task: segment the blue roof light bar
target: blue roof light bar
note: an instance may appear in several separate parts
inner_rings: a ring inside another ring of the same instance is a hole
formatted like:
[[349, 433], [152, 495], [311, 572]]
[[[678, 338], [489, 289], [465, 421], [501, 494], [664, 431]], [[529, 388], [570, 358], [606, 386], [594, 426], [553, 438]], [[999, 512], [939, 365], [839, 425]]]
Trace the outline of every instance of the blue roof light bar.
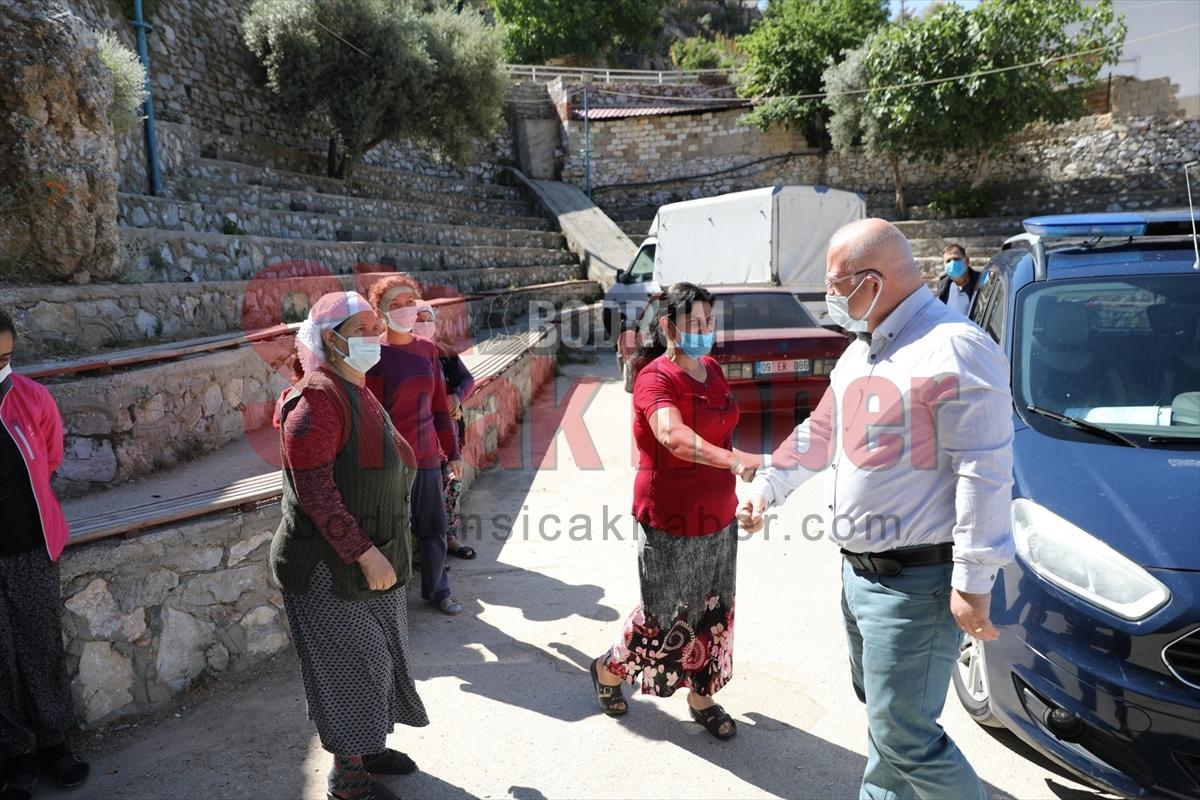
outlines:
[[1030, 234], [1049, 239], [1057, 238], [1111, 237], [1115, 238], [1191, 234], [1191, 215], [1187, 210], [1171, 211], [1071, 214], [1035, 217], [1024, 220], [1023, 227]]

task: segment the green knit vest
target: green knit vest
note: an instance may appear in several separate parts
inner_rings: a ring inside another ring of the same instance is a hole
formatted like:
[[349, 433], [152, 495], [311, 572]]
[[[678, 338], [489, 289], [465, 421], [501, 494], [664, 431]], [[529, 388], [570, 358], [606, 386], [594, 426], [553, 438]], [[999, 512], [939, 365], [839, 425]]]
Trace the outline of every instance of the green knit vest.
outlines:
[[[345, 506], [363, 532], [391, 563], [399, 580], [393, 589], [405, 586], [411, 577], [410, 493], [415, 471], [404, 463], [394, 439], [396, 432], [386, 412], [381, 411], [383, 428], [373, 433], [362, 422], [360, 399], [354, 385], [323, 369], [310, 374], [284, 398], [280, 413], [281, 427], [303, 392], [328, 392], [335, 405], [347, 410], [351, 428], [333, 463], [333, 476]], [[358, 563], [345, 564], [298, 502], [292, 473], [284, 460], [281, 522], [272, 541], [270, 552], [272, 573], [279, 586], [289, 593], [301, 594], [307, 591], [312, 571], [323, 560], [332, 574], [332, 593], [345, 600], [360, 600], [378, 596], [380, 592], [370, 590]], [[380, 438], [378, 443], [363, 440], [363, 430]]]

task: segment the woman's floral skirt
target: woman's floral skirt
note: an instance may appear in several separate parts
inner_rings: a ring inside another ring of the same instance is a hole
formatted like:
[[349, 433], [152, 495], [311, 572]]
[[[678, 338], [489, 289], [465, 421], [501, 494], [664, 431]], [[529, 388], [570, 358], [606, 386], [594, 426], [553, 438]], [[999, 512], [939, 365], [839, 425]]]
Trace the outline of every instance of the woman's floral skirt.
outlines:
[[641, 682], [642, 693], [665, 697], [684, 687], [703, 695], [715, 695], [732, 677], [732, 663], [737, 541], [737, 522], [733, 522], [726, 528], [709, 535], [694, 537], [675, 536], [643, 524], [639, 555], [639, 567], [642, 601], [629, 616], [605, 663], [609, 671], [632, 685]]

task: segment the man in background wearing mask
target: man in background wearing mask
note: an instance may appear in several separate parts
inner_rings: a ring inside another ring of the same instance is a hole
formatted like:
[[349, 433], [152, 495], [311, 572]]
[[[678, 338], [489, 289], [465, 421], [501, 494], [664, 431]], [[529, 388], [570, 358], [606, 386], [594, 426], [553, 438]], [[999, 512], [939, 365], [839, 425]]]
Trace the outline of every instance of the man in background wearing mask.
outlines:
[[939, 280], [937, 295], [942, 302], [964, 316], [968, 315], [972, 301], [979, 286], [980, 274], [970, 268], [970, 260], [961, 244], [953, 243], [946, 246], [943, 252], [944, 273]]
[[866, 706], [869, 734], [868, 759], [860, 792], [862, 798], [985, 798], [984, 787], [966, 759], [938, 723], [964, 633], [983, 641], [998, 638], [990, 619], [990, 594], [1000, 566], [1011, 560], [1014, 548], [1009, 524], [1012, 478], [1012, 403], [1005, 355], [983, 331], [939, 302], [927, 290], [903, 233], [883, 219], [866, 219], [843, 227], [832, 237], [827, 254], [827, 298], [831, 319], [857, 336], [838, 361], [818, 408], [775, 453], [772, 465], [758, 474], [737, 517], [749, 532], [760, 528], [765, 508], [783, 503], [791, 492], [812, 476], [825, 471], [825, 503], [832, 525], [830, 537], [842, 547], [843, 611], [854, 690]]

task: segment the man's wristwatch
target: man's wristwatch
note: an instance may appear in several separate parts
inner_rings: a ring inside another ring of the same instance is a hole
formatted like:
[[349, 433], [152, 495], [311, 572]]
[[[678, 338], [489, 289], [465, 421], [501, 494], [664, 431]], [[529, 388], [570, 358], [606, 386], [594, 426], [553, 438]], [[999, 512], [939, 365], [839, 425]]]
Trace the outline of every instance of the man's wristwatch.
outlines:
[[738, 461], [736, 461], [730, 466], [730, 470], [735, 476], [741, 477], [747, 468]]

